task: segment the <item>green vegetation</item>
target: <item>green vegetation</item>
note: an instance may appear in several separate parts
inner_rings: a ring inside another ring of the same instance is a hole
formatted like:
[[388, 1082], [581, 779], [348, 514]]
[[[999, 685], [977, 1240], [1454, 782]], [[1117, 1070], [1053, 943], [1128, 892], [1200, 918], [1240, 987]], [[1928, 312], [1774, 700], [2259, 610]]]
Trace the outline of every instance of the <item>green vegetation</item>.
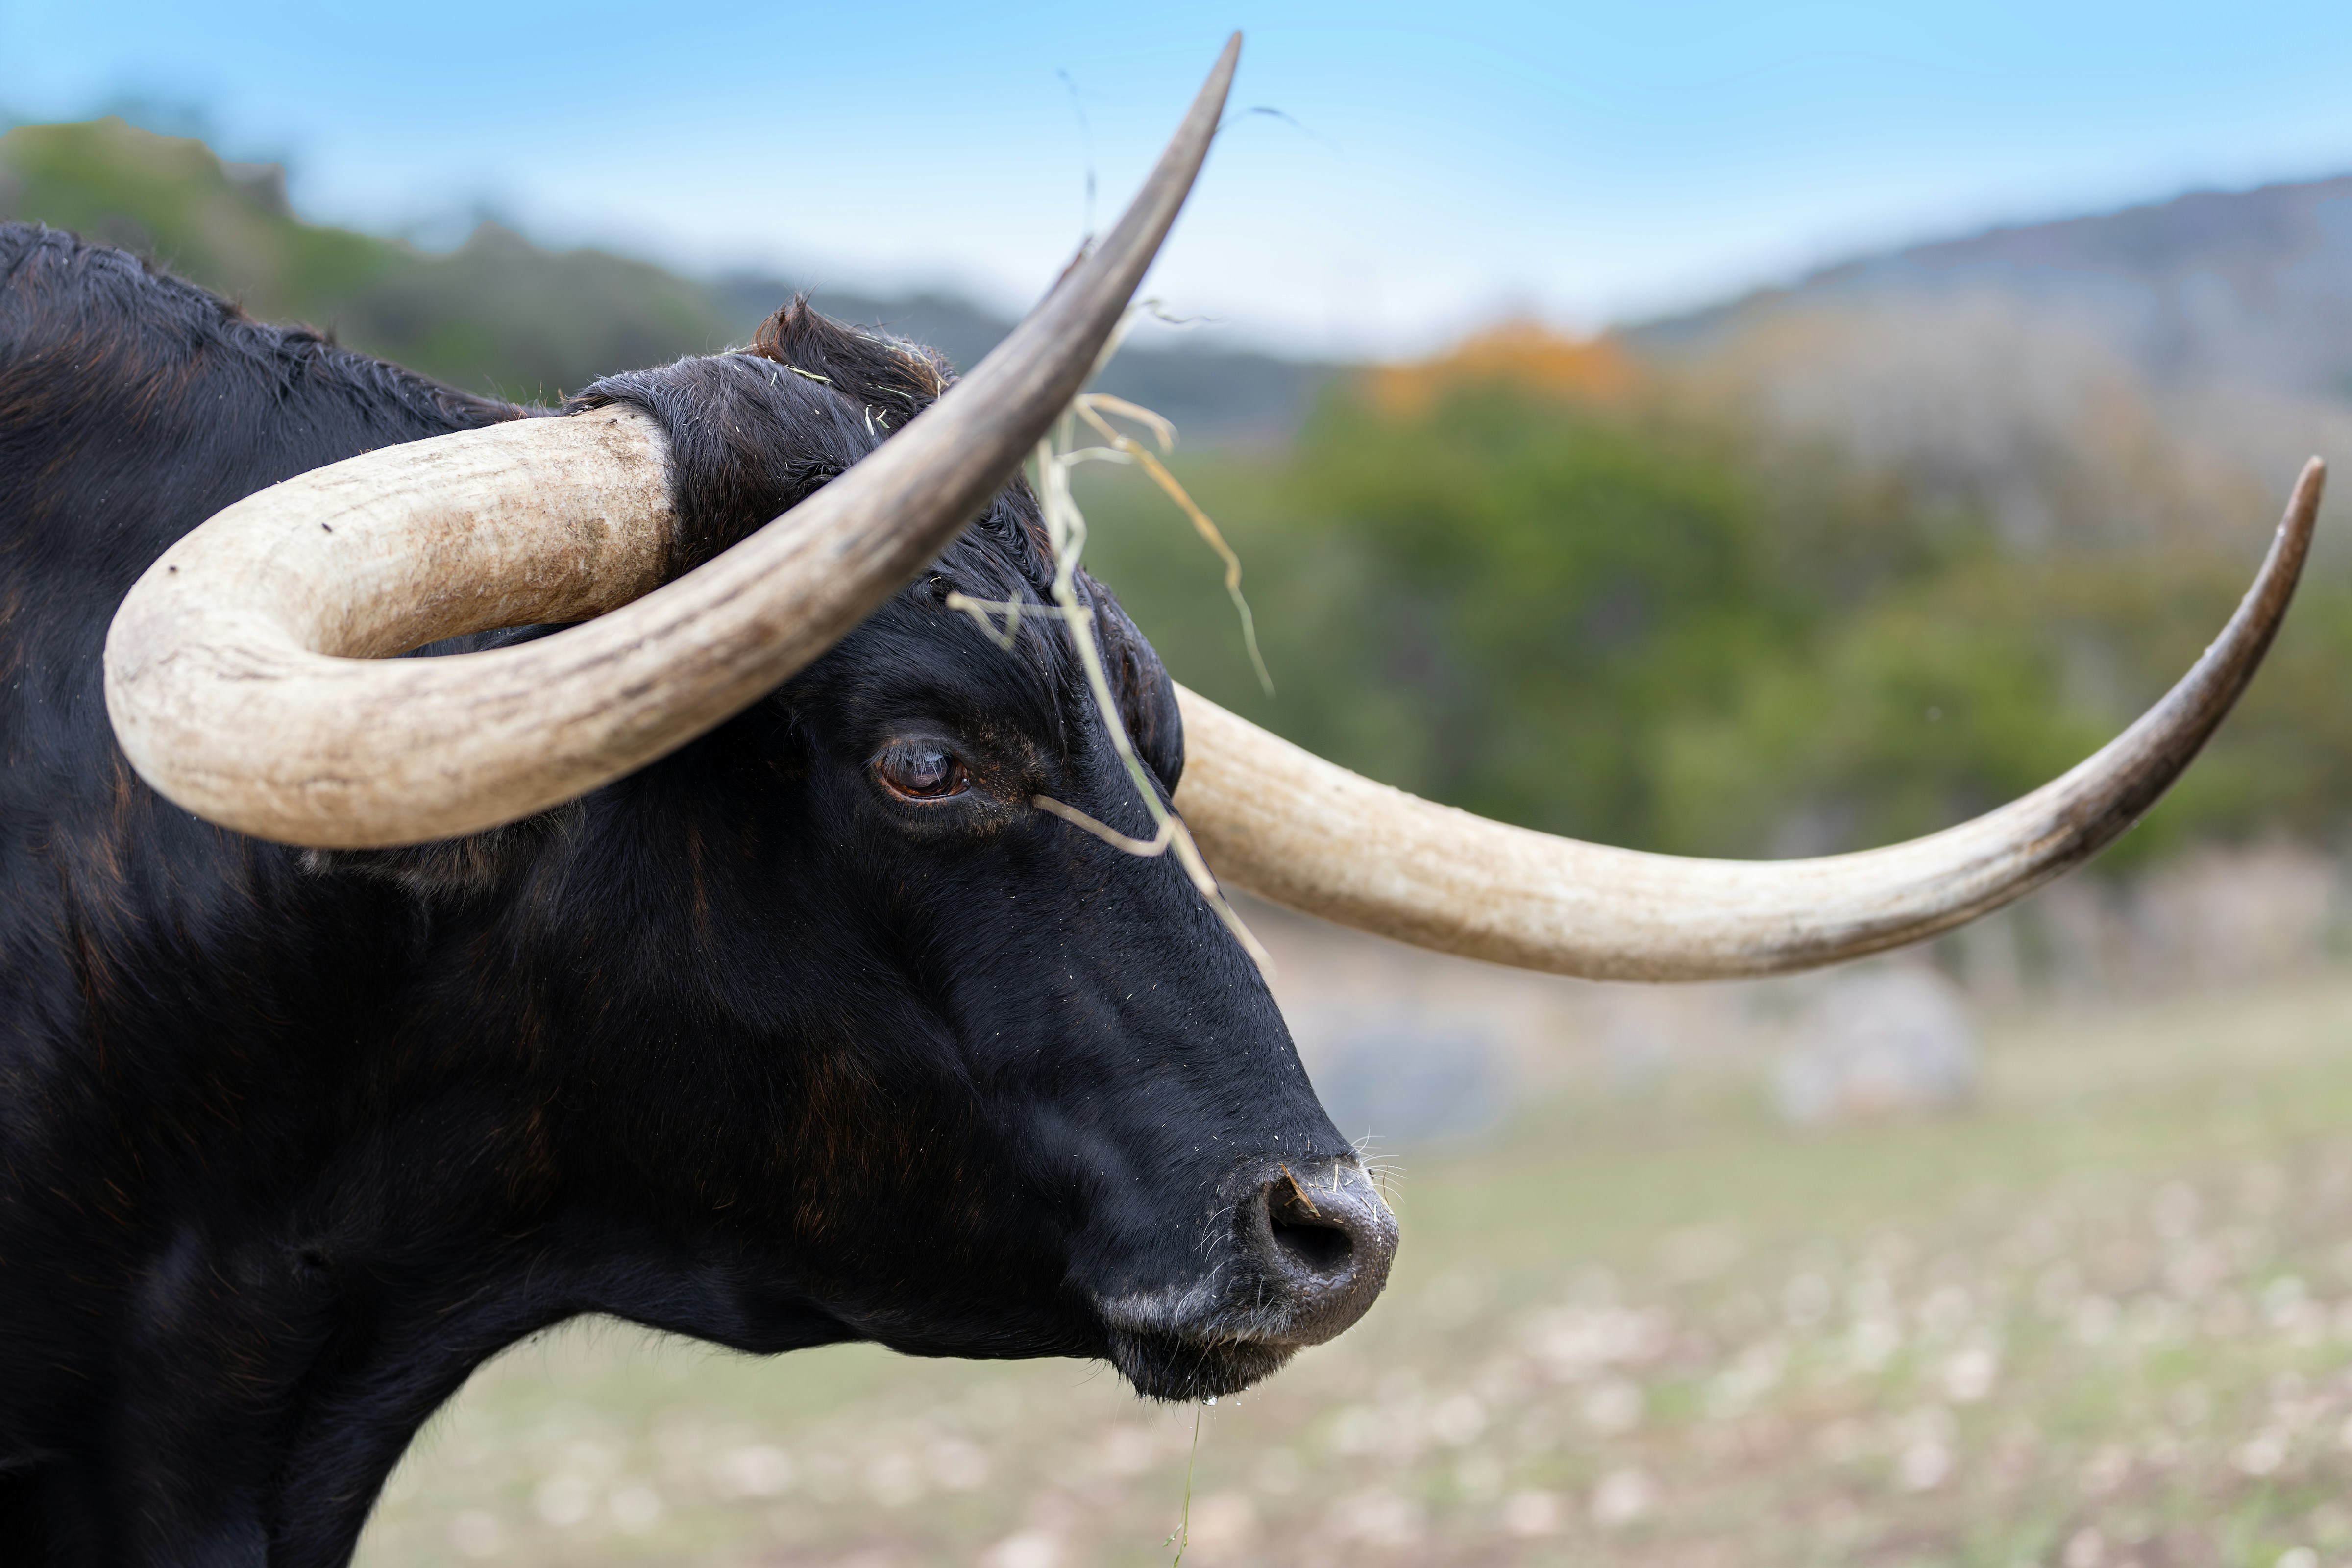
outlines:
[[[1732, 413], [1632, 373], [1537, 376], [1525, 362], [1606, 351], [1525, 335], [1516, 366], [1486, 339], [1448, 360], [1333, 387], [1290, 450], [1193, 457], [1180, 472], [1241, 552], [1276, 697], [1259, 691], [1218, 584], [1219, 566], [1146, 482], [1097, 468], [1081, 495], [1095, 526], [1090, 562], [1119, 593], [1182, 680], [1312, 749], [1399, 786], [1531, 826], [1653, 849], [1732, 855], [1822, 853], [1930, 831], [2036, 787], [2100, 746], [2184, 672], [2235, 606], [2275, 519], [2247, 517], [2232, 550], [2006, 550], [1981, 517], [1936, 507], [1824, 450], [1774, 444]], [[2352, 777], [2352, 689], [2336, 676], [2352, 638], [2352, 594], [2315, 574], [2246, 705], [2170, 801], [2117, 852], [2126, 861], [2184, 835], [2336, 834]]]

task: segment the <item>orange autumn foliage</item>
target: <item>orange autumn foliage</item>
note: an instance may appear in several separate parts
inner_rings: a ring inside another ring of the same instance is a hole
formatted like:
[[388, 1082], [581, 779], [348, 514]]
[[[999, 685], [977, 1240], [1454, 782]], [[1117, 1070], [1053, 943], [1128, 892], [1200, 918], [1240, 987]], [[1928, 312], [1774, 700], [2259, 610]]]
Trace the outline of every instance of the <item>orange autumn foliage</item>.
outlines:
[[1442, 395], [1460, 386], [1500, 384], [1547, 397], [1601, 404], [1620, 404], [1641, 384], [1641, 370], [1612, 336], [1573, 339], [1531, 321], [1512, 321], [1474, 335], [1443, 354], [1423, 361], [1374, 367], [1365, 374], [1364, 385], [1374, 406], [1390, 416], [1408, 417], [1423, 413]]

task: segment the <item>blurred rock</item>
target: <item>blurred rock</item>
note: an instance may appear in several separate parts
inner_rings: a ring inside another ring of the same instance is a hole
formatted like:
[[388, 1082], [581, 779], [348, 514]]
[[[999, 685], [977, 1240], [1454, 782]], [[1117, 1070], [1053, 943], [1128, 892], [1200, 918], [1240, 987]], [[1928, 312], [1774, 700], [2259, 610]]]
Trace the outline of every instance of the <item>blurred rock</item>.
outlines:
[[1508, 1073], [1496, 1042], [1483, 1029], [1457, 1021], [1424, 1023], [1408, 1019], [1324, 1021], [1313, 1077], [1316, 1089], [1336, 1125], [1350, 1139], [1371, 1135], [1375, 1152], [1474, 1140], [1501, 1124], [1507, 1101]]
[[2251, 986], [2313, 973], [2337, 960], [2346, 944], [2346, 868], [2336, 856], [2284, 838], [2252, 845], [2196, 845], [2123, 879], [2085, 874], [2067, 877], [2006, 910], [1939, 940], [1975, 1005], [1992, 1013], [2011, 1012], [2042, 996], [2091, 1005], [2119, 996]]
[[2139, 879], [2129, 910], [2134, 963], [2138, 977], [2204, 984], [2240, 984], [2315, 968], [2329, 956], [2341, 912], [2342, 872], [2335, 859], [2303, 846], [2282, 842], [2241, 848], [2201, 847], [2168, 860]]
[[1792, 1123], [1815, 1125], [1868, 1117], [1950, 1109], [1969, 1100], [1978, 1078], [1980, 1047], [1963, 997], [1956, 984], [1926, 965], [1906, 963], [1852, 970], [1828, 978], [1800, 1014], [1795, 1044], [1780, 1064], [1775, 1081], [1777, 1108]]

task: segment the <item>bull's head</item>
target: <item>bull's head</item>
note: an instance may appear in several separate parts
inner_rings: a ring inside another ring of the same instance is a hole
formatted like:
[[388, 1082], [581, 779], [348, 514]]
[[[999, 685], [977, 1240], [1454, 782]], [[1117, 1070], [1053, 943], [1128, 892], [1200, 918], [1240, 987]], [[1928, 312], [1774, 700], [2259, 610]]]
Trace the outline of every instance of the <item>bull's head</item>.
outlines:
[[[2000, 906], [2090, 855], [2145, 812], [2216, 726], [2267, 648], [2299, 570], [2318, 498], [2314, 467], [2244, 606], [2184, 682], [2116, 742], [2042, 791], [1943, 835], [1859, 856], [1756, 865], [1634, 855], [1499, 826], [1384, 789], [1307, 756], [1177, 687], [1098, 587], [1092, 628], [1032, 619], [1009, 650], [994, 645], [948, 598], [1043, 602], [1054, 572], [1014, 468], [1078, 393], [1189, 188], [1220, 116], [1236, 39], [1129, 214], [996, 353], [949, 390], [919, 354], [788, 316], [754, 352], [604, 383], [572, 412], [392, 448], [300, 477], [232, 507], [163, 554], [124, 602], [107, 647], [107, 700], [126, 754], [160, 792], [215, 823], [430, 880], [518, 866], [519, 973], [544, 993], [535, 1025], [630, 1089], [573, 1115], [572, 1170], [629, 1149], [612, 1183], [706, 1217], [696, 1244], [735, 1312], [681, 1325], [751, 1346], [858, 1333], [936, 1353], [1108, 1353], [1145, 1392], [1181, 1396], [1236, 1387], [1355, 1320], [1385, 1279], [1394, 1225], [1310, 1090], [1258, 973], [1176, 864], [1132, 856], [1066, 821], [1069, 809], [1139, 836], [1147, 815], [1078, 666], [1073, 636], [1093, 636], [1116, 679], [1118, 717], [1221, 876], [1288, 905], [1420, 944], [1563, 973], [1671, 980], [1766, 973], [1830, 963], [1927, 935]], [[589, 885], [630, 888], [636, 958], [564, 984], [584, 926], [625, 917], [576, 905]], [[567, 627], [439, 658], [383, 659], [437, 639], [551, 623]]]

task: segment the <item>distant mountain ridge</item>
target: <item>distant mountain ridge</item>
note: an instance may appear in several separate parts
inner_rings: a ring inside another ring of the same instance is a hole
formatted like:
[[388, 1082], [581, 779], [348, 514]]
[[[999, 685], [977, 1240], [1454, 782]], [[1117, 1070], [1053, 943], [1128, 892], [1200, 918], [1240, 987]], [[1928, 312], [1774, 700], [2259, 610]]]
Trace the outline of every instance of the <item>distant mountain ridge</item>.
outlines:
[[[112, 118], [78, 123], [20, 126], [0, 136], [0, 216], [44, 222], [154, 258], [164, 267], [236, 299], [262, 319], [307, 321], [358, 347], [465, 387], [530, 402], [551, 402], [600, 375], [738, 343], [802, 288], [785, 279], [740, 276], [713, 280], [686, 279], [650, 263], [592, 248], [551, 251], [496, 223], [483, 222], [455, 252], [431, 255], [402, 241], [301, 222], [289, 209], [279, 167], [224, 162], [199, 140], [153, 135]], [[1336, 367], [1191, 342], [1180, 347], [1130, 346], [1105, 371], [1099, 387], [1160, 410], [1195, 442], [1262, 442], [1286, 437]], [[929, 343], [968, 368], [1013, 324], [973, 304], [933, 292], [890, 298], [820, 286], [812, 292], [820, 309]]]
[[1785, 431], [1833, 439], [1866, 462], [1897, 470], [1929, 495], [1989, 511], [2012, 543], [2140, 546], [2153, 536], [2235, 537], [2281, 498], [2305, 457], [2315, 452], [2352, 460], [2352, 176], [2229, 192], [2201, 192], [2102, 215], [2003, 228], [1856, 259], [1720, 305], [1627, 329], [1622, 341], [1643, 359], [1739, 399]]
[[2235, 380], [2309, 395], [2352, 399], [2352, 174], [2236, 192], [2201, 191], [2108, 213], [1995, 229], [1832, 265], [1785, 289], [1761, 289], [1729, 302], [1636, 328], [1632, 336], [1664, 346], [1697, 343], [1760, 315], [1804, 303], [1843, 303], [1970, 292], [2003, 294], [2083, 322], [2158, 382]]

